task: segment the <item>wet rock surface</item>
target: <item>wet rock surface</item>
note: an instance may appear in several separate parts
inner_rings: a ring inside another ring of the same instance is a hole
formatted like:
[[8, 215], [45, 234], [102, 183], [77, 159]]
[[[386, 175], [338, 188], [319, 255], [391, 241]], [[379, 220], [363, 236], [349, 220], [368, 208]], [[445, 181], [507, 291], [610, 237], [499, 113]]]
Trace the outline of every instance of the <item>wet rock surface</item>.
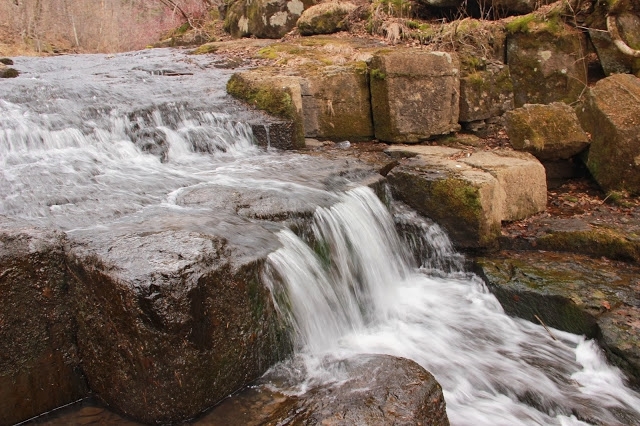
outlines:
[[0, 293], [2, 297], [0, 305], [0, 424], [13, 424], [84, 397], [89, 392], [79, 365], [80, 361], [75, 336], [76, 327], [72, 308], [70, 289], [74, 284], [74, 278], [66, 271], [64, 247], [66, 240], [63, 233], [34, 227], [25, 222], [0, 216]]
[[627, 373], [631, 382], [638, 386], [640, 382], [640, 342], [637, 338], [640, 334], [640, 269], [627, 264], [589, 258], [565, 253], [545, 252], [511, 252], [476, 259], [476, 268], [508, 314], [563, 330], [596, 338], [602, 343], [612, 361]]
[[[245, 393], [226, 400], [202, 420], [219, 424], [236, 425], [319, 424], [346, 425], [362, 424], [427, 425], [449, 425], [441, 388], [433, 376], [413, 361], [386, 355], [368, 355], [336, 361], [327, 361], [323, 368], [337, 373], [344, 379], [337, 383], [311, 384], [307, 392], [287, 395], [286, 386], [288, 380], [295, 384], [295, 378], [289, 376], [289, 371], [276, 369], [261, 378], [257, 385]], [[284, 394], [271, 390], [275, 387], [286, 390]], [[238, 417], [238, 413], [251, 414], [246, 417]], [[253, 417], [257, 413], [261, 414], [259, 418]]]
[[[144, 219], [145, 230], [134, 230], [136, 223], [125, 223], [104, 233], [90, 231], [73, 233], [69, 251], [69, 267], [78, 283], [72, 292], [78, 325], [77, 338], [83, 369], [92, 390], [106, 403], [129, 416], [148, 423], [169, 422], [193, 417], [230, 393], [258, 377], [271, 365], [287, 353], [287, 339], [278, 321], [268, 292], [260, 280], [260, 266], [266, 254], [277, 246], [271, 234], [244, 223], [231, 224], [207, 223], [207, 218], [155, 212]], [[223, 238], [225, 231], [236, 234], [235, 242]]]
[[[269, 373], [250, 386], [231, 396], [189, 424], [200, 426], [247, 426], [293, 424], [307, 425], [325, 423], [340, 425], [369, 424], [426, 425], [441, 426], [449, 424], [441, 388], [433, 376], [413, 361], [386, 355], [367, 355], [343, 360], [327, 360], [322, 367], [329, 371], [337, 372], [342, 381], [310, 384], [306, 392], [302, 392], [294, 387], [298, 384], [291, 371], [281, 367]], [[128, 420], [89, 399], [79, 404], [37, 419], [34, 423], [52, 426], [93, 423], [126, 425], [136, 426], [140, 423]]]

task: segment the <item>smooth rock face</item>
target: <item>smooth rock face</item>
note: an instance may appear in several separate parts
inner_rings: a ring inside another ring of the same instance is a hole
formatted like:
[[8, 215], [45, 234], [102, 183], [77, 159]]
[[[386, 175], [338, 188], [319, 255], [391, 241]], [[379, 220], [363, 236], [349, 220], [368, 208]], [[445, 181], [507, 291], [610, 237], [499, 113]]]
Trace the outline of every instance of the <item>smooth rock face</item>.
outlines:
[[74, 336], [75, 326], [70, 291], [74, 279], [66, 271], [64, 250], [65, 238], [62, 233], [35, 228], [25, 223], [0, 217], [0, 424], [13, 424], [74, 401], [87, 395], [88, 390], [79, 367], [80, 362]]
[[491, 258], [481, 258], [476, 260], [478, 271], [508, 314], [539, 323], [536, 315], [548, 326], [598, 339], [606, 349], [611, 360], [625, 371], [635, 385], [640, 384], [640, 339], [640, 284], [637, 279], [640, 272], [637, 267], [564, 253], [527, 251], [521, 252], [507, 252]]
[[312, 6], [304, 11], [298, 20], [296, 25], [301, 35], [330, 34], [346, 29], [346, 25], [345, 18], [357, 8], [354, 4], [347, 2], [329, 2]]
[[312, 0], [238, 0], [231, 3], [225, 18], [225, 29], [235, 37], [244, 37], [252, 35], [259, 38], [280, 38], [295, 27], [297, 21], [304, 11], [316, 2]]
[[617, 74], [601, 80], [589, 91], [584, 105], [578, 109], [578, 115], [583, 128], [592, 135], [592, 140], [587, 161], [587, 166], [595, 179], [605, 190], [626, 190], [635, 194], [640, 194], [640, 79], [629, 74]]
[[[279, 324], [270, 296], [260, 278], [260, 267], [267, 254], [278, 246], [273, 234], [241, 220], [210, 220], [209, 216], [157, 211], [137, 220], [129, 219], [108, 231], [80, 231], [73, 233], [69, 256], [69, 268], [78, 281], [72, 295], [77, 306], [77, 339], [83, 368], [91, 388], [105, 402], [137, 420], [150, 423], [166, 423], [192, 417], [258, 377], [270, 366], [286, 354], [288, 346], [284, 331]], [[221, 235], [236, 236], [231, 240]]]
[[427, 52], [415, 50], [396, 50], [387, 52], [381, 52], [375, 55], [370, 63], [371, 96], [375, 134], [376, 138], [387, 142], [398, 143], [416, 143], [432, 136], [446, 134], [459, 129], [458, 121], [459, 113], [459, 65], [456, 57], [444, 52]]
[[532, 154], [542, 161], [553, 161], [567, 159], [582, 152], [589, 144], [589, 137], [582, 129], [575, 112], [571, 107], [563, 103], [553, 103], [548, 105], [530, 104], [509, 112], [505, 116], [505, 127], [512, 145], [515, 149], [528, 152]]
[[493, 153], [478, 152], [467, 157], [463, 151], [451, 148], [424, 146], [396, 146], [386, 152], [395, 156], [413, 156], [404, 160], [387, 175], [395, 196], [426, 216], [443, 226], [456, 246], [463, 248], [493, 247], [497, 245], [501, 221], [522, 219], [545, 209], [546, 203], [546, 180], [543, 166], [531, 155], [506, 151]]
[[575, 102], [583, 92], [586, 86], [586, 66], [584, 60], [586, 50], [585, 37], [583, 33], [560, 22], [555, 24], [561, 29], [557, 30], [550, 23], [542, 24], [533, 23], [524, 31], [516, 31], [510, 34], [507, 39], [507, 62], [509, 66], [514, 89], [514, 96], [515, 106], [519, 107], [525, 104], [546, 104], [557, 101], [568, 103]]
[[327, 360], [323, 365], [327, 370], [337, 372], [345, 380], [325, 384], [313, 385], [304, 393], [290, 396], [273, 390], [274, 386], [281, 389], [291, 380], [291, 372], [280, 367], [259, 380], [258, 390], [250, 389], [226, 400], [205, 417], [205, 421], [232, 426], [247, 426], [293, 424], [362, 425], [424, 425], [441, 426], [449, 424], [441, 388], [433, 376], [411, 360], [385, 355], [366, 355], [342, 360]]
[[482, 71], [477, 71], [460, 78], [460, 107], [459, 118], [460, 122], [467, 122], [483, 120], [501, 115], [505, 112], [514, 108], [513, 97], [513, 86], [511, 80], [508, 66], [500, 64], [492, 64]]
[[357, 62], [347, 66], [329, 66], [321, 68], [312, 73], [305, 73], [301, 81], [305, 136], [311, 138], [319, 138], [337, 141], [349, 140], [354, 141], [371, 139], [374, 133], [371, 112], [371, 106], [369, 86], [369, 80], [364, 62]]

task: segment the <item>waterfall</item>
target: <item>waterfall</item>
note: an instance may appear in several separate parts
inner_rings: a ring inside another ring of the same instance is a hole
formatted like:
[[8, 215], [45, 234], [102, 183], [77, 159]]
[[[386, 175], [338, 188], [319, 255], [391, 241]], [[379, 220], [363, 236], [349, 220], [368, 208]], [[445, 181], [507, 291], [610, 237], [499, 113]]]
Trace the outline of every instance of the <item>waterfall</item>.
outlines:
[[[514, 425], [547, 424], [566, 425], [591, 424], [624, 425], [640, 418], [640, 395], [625, 387], [620, 371], [606, 364], [598, 345], [579, 336], [555, 330], [558, 341], [551, 340], [544, 328], [523, 320], [508, 317], [478, 277], [451, 266], [460, 264], [459, 256], [453, 252], [445, 234], [401, 208], [396, 220], [424, 230], [418, 237], [425, 241], [401, 241], [393, 217], [369, 188], [357, 188], [342, 194], [341, 202], [329, 208], [319, 208], [315, 213], [312, 235], [304, 240], [287, 230], [281, 231], [279, 237], [283, 247], [270, 255], [265, 274], [278, 308], [292, 326], [298, 357], [307, 362], [310, 380], [329, 380], [332, 373], [321, 369], [323, 357], [343, 357], [367, 353], [384, 353], [412, 359], [434, 374], [443, 388], [451, 425]], [[408, 247], [411, 243], [423, 252], [418, 269]], [[438, 265], [444, 265], [449, 271], [432, 271]], [[442, 255], [453, 257], [449, 259], [434, 259]]]
[[[203, 226], [241, 251], [271, 251], [279, 238], [281, 247], [269, 255], [263, 274], [282, 317], [291, 324], [297, 357], [308, 365], [309, 380], [335, 380], [334, 372], [322, 368], [324, 357], [342, 358], [367, 353], [389, 354], [412, 359], [434, 374], [442, 385], [452, 425], [596, 424], [613, 425], [640, 423], [640, 396], [625, 386], [620, 372], [606, 363], [598, 346], [582, 337], [554, 330], [555, 342], [541, 326], [507, 316], [479, 278], [463, 270], [463, 257], [454, 250], [445, 233], [435, 224], [425, 220], [405, 206], [393, 202], [388, 209], [369, 188], [356, 186], [349, 178], [359, 174], [351, 162], [255, 149], [251, 129], [234, 102], [225, 97], [224, 85], [232, 71], [218, 70], [207, 56], [188, 56], [177, 51], [157, 49], [116, 55], [78, 55], [20, 59], [21, 77], [0, 84], [0, 215], [27, 220], [31, 224], [66, 231], [72, 240], [75, 231], [93, 227], [109, 230], [110, 225], [128, 220], [131, 227], [147, 227], [149, 216], [161, 221], [163, 212], [178, 210], [193, 229]], [[311, 227], [299, 235], [287, 228], [292, 214], [302, 222], [313, 214]], [[162, 71], [170, 64], [180, 72], [170, 77]], [[176, 227], [174, 215], [157, 226]]]

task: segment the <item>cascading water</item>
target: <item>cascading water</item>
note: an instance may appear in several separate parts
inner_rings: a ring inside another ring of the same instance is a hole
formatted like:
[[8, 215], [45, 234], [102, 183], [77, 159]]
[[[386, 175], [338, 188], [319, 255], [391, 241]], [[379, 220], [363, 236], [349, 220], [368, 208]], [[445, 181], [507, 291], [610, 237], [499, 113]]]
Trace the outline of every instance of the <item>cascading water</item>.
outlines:
[[[251, 128], [244, 124], [235, 106], [222, 98], [228, 71], [214, 70], [209, 60], [160, 49], [113, 56], [95, 55], [23, 59], [17, 62], [24, 74], [0, 86], [0, 215], [24, 219], [34, 224], [58, 228], [73, 233], [86, 228], [108, 229], [115, 223], [134, 217], [140, 225], [163, 210], [178, 210], [193, 214], [197, 224], [205, 216], [226, 239], [240, 239], [261, 212], [242, 203], [228, 203], [250, 193], [266, 205], [274, 192], [287, 201], [287, 210], [316, 211], [309, 234], [304, 240], [280, 223], [269, 222], [263, 229], [276, 233], [282, 247], [270, 255], [265, 274], [279, 309], [294, 329], [298, 357], [311, 366], [320, 366], [323, 356], [339, 357], [367, 353], [385, 353], [413, 359], [435, 375], [443, 387], [451, 422], [455, 425], [582, 424], [579, 419], [592, 424], [640, 424], [640, 396], [624, 386], [619, 372], [605, 364], [596, 345], [578, 336], [553, 330], [559, 341], [552, 341], [542, 327], [504, 315], [497, 301], [474, 275], [462, 272], [462, 260], [438, 226], [424, 221], [404, 206], [392, 205], [393, 216], [368, 188], [360, 187], [345, 192], [327, 178], [332, 162], [295, 154], [265, 153], [252, 146]], [[214, 188], [224, 201], [186, 202], [196, 200], [199, 189]], [[322, 368], [309, 368], [309, 380], [332, 380]]]
[[[579, 336], [554, 330], [557, 341], [551, 339], [543, 328], [529, 322], [508, 317], [477, 276], [459, 271], [433, 273], [434, 255], [427, 255], [422, 262], [427, 268], [417, 268], [403, 241], [396, 234], [392, 217], [369, 188], [358, 188], [343, 194], [340, 204], [316, 210], [310, 245], [289, 231], [281, 231], [280, 237], [283, 247], [269, 256], [269, 275], [276, 301], [294, 328], [299, 358], [306, 363], [310, 381], [330, 381], [332, 372], [323, 370], [321, 360], [327, 356], [340, 358], [367, 353], [384, 353], [413, 359], [434, 374], [443, 387], [449, 417], [452, 425], [512, 425], [551, 424], [566, 425], [589, 424], [620, 425], [640, 423], [640, 396], [624, 386], [620, 372], [606, 364], [597, 345]], [[439, 265], [454, 265], [458, 262], [435, 225], [415, 223], [420, 220], [403, 210], [398, 220], [412, 220], [414, 228], [423, 228], [421, 247], [436, 244], [429, 252], [449, 253], [454, 259], [441, 259]]]

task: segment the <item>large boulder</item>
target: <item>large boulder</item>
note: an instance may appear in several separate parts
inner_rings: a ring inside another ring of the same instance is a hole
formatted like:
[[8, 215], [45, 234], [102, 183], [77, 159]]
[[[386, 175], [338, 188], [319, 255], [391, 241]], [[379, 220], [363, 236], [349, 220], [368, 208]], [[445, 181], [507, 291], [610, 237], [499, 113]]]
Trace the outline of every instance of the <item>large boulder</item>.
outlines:
[[328, 2], [312, 6], [304, 11], [298, 20], [296, 25], [301, 35], [330, 34], [347, 29], [346, 19], [350, 13], [354, 11], [356, 7], [353, 3], [345, 2]]
[[387, 152], [392, 155], [405, 158], [387, 176], [394, 196], [441, 225], [447, 232], [456, 246], [460, 248], [490, 248], [496, 246], [500, 232], [501, 221], [522, 219], [545, 209], [546, 205], [546, 184], [543, 166], [532, 155], [510, 151], [494, 152], [477, 152], [469, 155], [458, 149], [433, 146], [399, 146], [390, 148]]
[[591, 134], [592, 140], [587, 161], [587, 165], [594, 178], [606, 190], [626, 190], [635, 194], [640, 194], [640, 79], [628, 74], [616, 74], [599, 81], [588, 93], [583, 106], [578, 109], [578, 114], [583, 128]]
[[445, 403], [441, 388], [433, 376], [411, 360], [385, 355], [360, 355], [343, 360], [324, 359], [322, 364], [327, 370], [339, 374], [340, 382], [309, 383], [305, 392], [290, 392], [287, 386], [299, 384], [305, 377], [299, 373], [305, 367], [300, 365], [291, 366], [286, 364], [271, 371], [254, 386], [227, 400], [202, 419], [206, 423], [245, 426], [292, 424], [369, 425], [408, 425], [443, 426], [449, 424], [445, 409]]
[[369, 81], [366, 63], [362, 62], [357, 62], [346, 65], [334, 65], [316, 68], [310, 72], [304, 73], [301, 80], [302, 90], [302, 99], [305, 133], [305, 137], [328, 139], [337, 141], [350, 140], [369, 140], [373, 138], [374, 132], [371, 114], [371, 103], [369, 87]]
[[575, 112], [571, 107], [563, 103], [556, 102], [548, 105], [532, 104], [526, 104], [522, 107], [509, 112], [505, 116], [505, 125], [507, 134], [514, 149], [528, 152], [543, 161], [566, 160], [583, 151], [589, 144], [589, 137], [581, 127]]
[[546, 19], [533, 13], [512, 19], [506, 26], [509, 33], [507, 39], [507, 59], [513, 83], [515, 107], [519, 107], [525, 104], [545, 104], [557, 101], [568, 103], [575, 102], [584, 91], [586, 86], [586, 37], [581, 31], [567, 25], [556, 15]]
[[295, 27], [297, 21], [305, 9], [313, 5], [315, 0], [236, 0], [227, 5], [227, 10], [224, 22], [224, 29], [235, 37], [241, 37], [254, 36], [260, 38], [280, 38]]
[[508, 314], [563, 330], [599, 339], [611, 360], [625, 371], [636, 386], [640, 383], [640, 301], [637, 278], [640, 271], [636, 266], [563, 253], [529, 251], [502, 253], [494, 257], [476, 259], [477, 270]]
[[260, 269], [266, 255], [277, 247], [274, 234], [233, 216], [213, 221], [210, 212], [197, 214], [159, 209], [139, 217], [126, 219], [108, 229], [97, 229], [73, 232], [68, 255], [69, 269], [77, 280], [72, 295], [77, 307], [77, 338], [82, 366], [92, 391], [110, 406], [138, 420], [149, 423], [168, 423], [191, 418], [261, 375], [274, 363], [287, 353], [287, 339], [278, 319], [268, 291], [261, 281]]
[[459, 129], [458, 121], [459, 113], [459, 65], [456, 57], [446, 52], [427, 52], [419, 50], [405, 49], [397, 50], [383, 51], [375, 54], [370, 64], [371, 97], [375, 135], [380, 140], [395, 143], [416, 143], [436, 135], [446, 134]]
[[70, 290], [74, 280], [65, 267], [64, 245], [66, 241], [63, 233], [35, 228], [25, 223], [0, 217], [0, 338], [0, 425], [14, 424], [84, 397], [88, 392], [80, 367], [74, 332], [75, 328]]

